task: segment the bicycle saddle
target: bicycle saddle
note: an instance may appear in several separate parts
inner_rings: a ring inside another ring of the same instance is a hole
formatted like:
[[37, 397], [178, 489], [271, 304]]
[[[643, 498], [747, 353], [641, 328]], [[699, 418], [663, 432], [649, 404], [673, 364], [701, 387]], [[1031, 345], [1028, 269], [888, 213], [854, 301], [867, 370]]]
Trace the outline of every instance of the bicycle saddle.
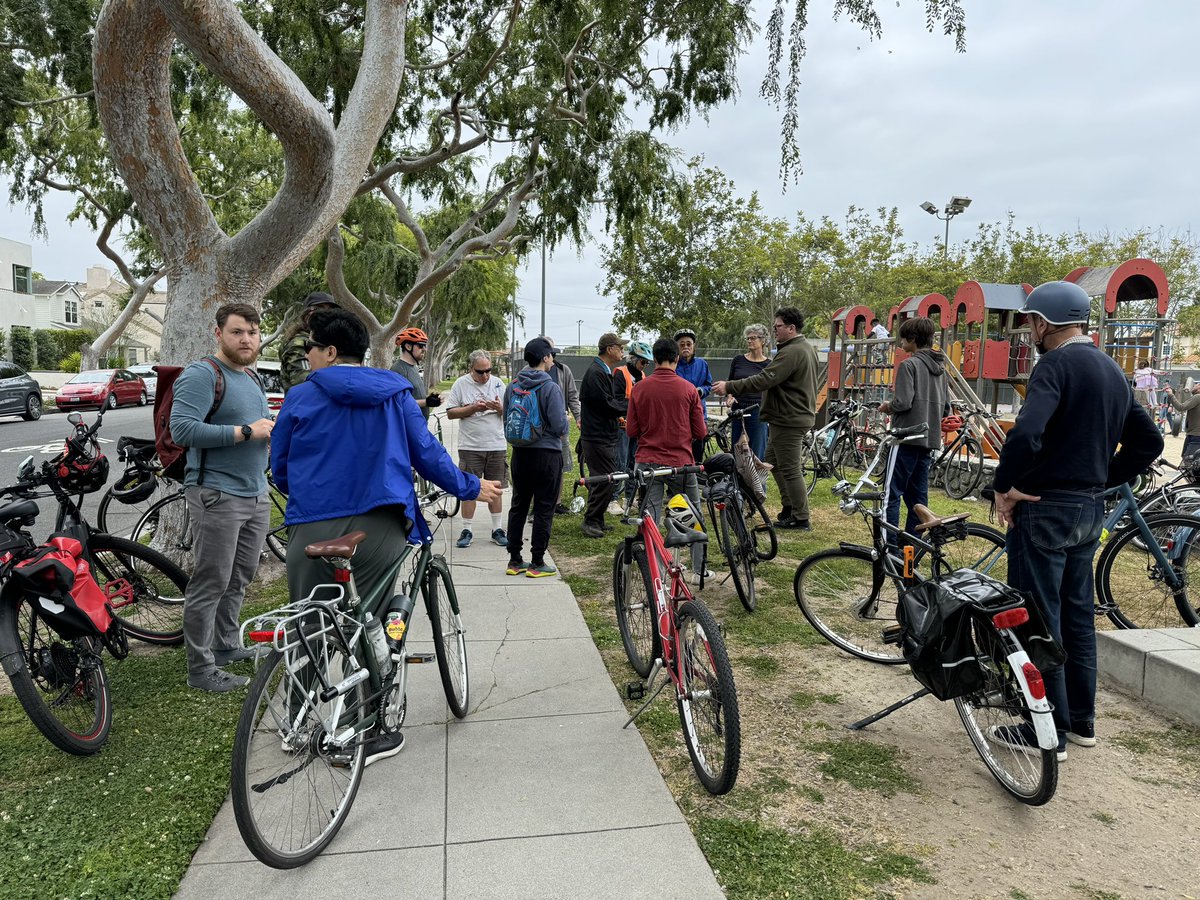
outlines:
[[913, 513], [921, 520], [914, 530], [918, 533], [962, 521], [970, 517], [970, 513], [966, 512], [953, 514], [945, 517], [938, 517], [927, 507], [918, 503], [913, 509]]
[[308, 558], [350, 558], [354, 553], [356, 546], [367, 538], [367, 534], [362, 531], [357, 531], [341, 537], [306, 545], [304, 552]]
[[707, 542], [708, 538], [707, 533], [691, 528], [686, 528], [670, 517], [666, 517], [666, 535], [664, 545], [670, 548], [698, 543]]

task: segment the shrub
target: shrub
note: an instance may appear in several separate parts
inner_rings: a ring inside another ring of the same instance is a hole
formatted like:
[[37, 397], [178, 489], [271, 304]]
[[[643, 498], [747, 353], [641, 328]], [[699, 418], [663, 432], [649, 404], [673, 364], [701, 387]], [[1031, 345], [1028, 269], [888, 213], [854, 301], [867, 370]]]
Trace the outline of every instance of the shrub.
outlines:
[[77, 373], [80, 371], [81, 361], [81, 353], [77, 350], [63, 357], [59, 364], [59, 368], [61, 372]]
[[66, 356], [76, 351], [80, 351], [85, 343], [93, 342], [97, 336], [92, 330], [82, 329], [60, 330], [54, 332], [58, 337], [62, 355]]
[[7, 349], [7, 335], [4, 330], [0, 329], [0, 359], [4, 359], [8, 358]]
[[48, 371], [56, 369], [61, 361], [62, 353], [62, 348], [59, 337], [62, 331], [42, 330], [35, 330], [33, 334], [36, 352], [37, 365], [40, 370]]
[[31, 331], [27, 326], [13, 326], [11, 339], [12, 347], [12, 361], [18, 366], [27, 371], [33, 369], [35, 364], [34, 343]]

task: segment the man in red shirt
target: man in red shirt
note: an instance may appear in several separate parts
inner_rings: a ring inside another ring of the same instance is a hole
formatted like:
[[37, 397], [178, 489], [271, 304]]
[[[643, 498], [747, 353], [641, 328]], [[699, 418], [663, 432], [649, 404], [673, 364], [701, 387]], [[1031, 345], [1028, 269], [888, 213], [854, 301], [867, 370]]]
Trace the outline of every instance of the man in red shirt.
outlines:
[[[639, 468], [676, 467], [694, 465], [692, 442], [706, 437], [707, 431], [701, 398], [694, 385], [677, 375], [676, 368], [679, 356], [678, 344], [670, 338], [662, 338], [653, 345], [654, 370], [635, 385], [631, 391], [626, 419], [626, 432], [631, 440], [637, 440], [635, 460]], [[703, 525], [699, 490], [696, 473], [664, 479], [654, 479], [647, 490], [647, 508], [657, 522], [663, 504], [664, 488], [670, 488], [670, 494], [683, 493], [690, 501], [694, 512]], [[692, 544], [694, 573], [703, 571], [704, 544]]]

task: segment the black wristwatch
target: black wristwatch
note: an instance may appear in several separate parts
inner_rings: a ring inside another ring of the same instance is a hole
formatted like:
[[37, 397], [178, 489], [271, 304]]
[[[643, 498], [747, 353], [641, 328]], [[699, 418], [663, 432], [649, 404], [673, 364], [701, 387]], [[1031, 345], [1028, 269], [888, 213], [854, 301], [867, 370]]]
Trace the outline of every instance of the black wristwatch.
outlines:
[[253, 433], [252, 427], [248, 424], [242, 424], [240, 428], [243, 438], [247, 441], [251, 440]]

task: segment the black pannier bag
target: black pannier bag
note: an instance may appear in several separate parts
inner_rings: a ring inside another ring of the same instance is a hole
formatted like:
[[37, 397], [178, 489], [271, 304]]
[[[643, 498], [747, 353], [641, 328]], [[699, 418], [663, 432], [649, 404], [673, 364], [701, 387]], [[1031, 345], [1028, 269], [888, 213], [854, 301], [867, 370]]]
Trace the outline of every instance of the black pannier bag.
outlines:
[[1030, 620], [1014, 630], [1033, 663], [1042, 671], [1061, 664], [1066, 659], [1062, 648], [1049, 633], [1040, 610], [1020, 592], [988, 576], [970, 569], [960, 569], [938, 582], [924, 582], [902, 594], [898, 608], [898, 618], [902, 628], [900, 646], [915, 678], [941, 701], [965, 696], [983, 687], [983, 675], [979, 665], [972, 625], [975, 618], [988, 618], [1001, 609], [1023, 606], [1029, 611]]

